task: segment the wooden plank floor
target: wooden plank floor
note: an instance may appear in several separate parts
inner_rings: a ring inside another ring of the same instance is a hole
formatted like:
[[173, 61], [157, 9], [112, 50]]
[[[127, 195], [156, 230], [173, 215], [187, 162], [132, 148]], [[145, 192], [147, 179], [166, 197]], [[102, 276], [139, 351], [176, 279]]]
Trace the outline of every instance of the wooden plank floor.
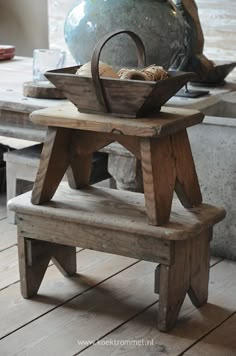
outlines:
[[236, 263], [212, 257], [211, 265], [209, 301], [205, 306], [197, 310], [186, 297], [176, 328], [167, 335], [156, 330], [156, 311], [159, 296], [153, 293], [155, 264], [93, 251], [79, 250], [77, 254], [78, 264], [78, 274], [72, 278], [64, 278], [53, 264], [49, 267], [37, 297], [27, 301], [21, 297], [19, 287], [19, 278], [17, 260], [16, 227], [8, 224], [6, 218], [5, 197], [0, 195], [0, 352], [0, 356], [19, 355], [71, 356], [76, 355], [90, 356], [123, 355], [136, 356], [141, 355], [228, 356], [236, 356]]

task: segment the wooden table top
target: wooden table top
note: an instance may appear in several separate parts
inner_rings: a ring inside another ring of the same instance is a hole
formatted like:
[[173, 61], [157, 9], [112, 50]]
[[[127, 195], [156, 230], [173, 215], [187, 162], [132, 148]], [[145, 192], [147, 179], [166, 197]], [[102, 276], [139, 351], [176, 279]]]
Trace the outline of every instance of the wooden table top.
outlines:
[[77, 112], [79, 111], [72, 103], [66, 103], [68, 104], [58, 106], [54, 108], [50, 108], [34, 111], [30, 116], [31, 120], [38, 125], [70, 128], [90, 131], [128, 135], [143, 137], [158, 137], [165, 136], [202, 122], [204, 115], [200, 112], [196, 110], [190, 109], [163, 107], [161, 112], [150, 118], [137, 118], [133, 119], [127, 118], [121, 118], [110, 116], [97, 115]]

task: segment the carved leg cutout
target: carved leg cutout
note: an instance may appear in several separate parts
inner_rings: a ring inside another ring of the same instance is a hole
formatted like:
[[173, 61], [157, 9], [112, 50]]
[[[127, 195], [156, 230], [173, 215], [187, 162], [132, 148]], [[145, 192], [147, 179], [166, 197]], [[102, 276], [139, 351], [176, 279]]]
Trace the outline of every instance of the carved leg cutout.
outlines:
[[70, 150], [72, 130], [61, 128], [55, 128], [49, 127], [47, 133], [46, 139], [43, 148], [40, 163], [32, 193], [31, 203], [36, 204], [41, 204], [49, 201], [53, 196], [65, 173], [69, 165], [70, 159]]
[[141, 160], [143, 176], [144, 192], [149, 225], [160, 225], [168, 222], [170, 214], [174, 189], [176, 178], [176, 174], [174, 160], [172, 156], [170, 140], [168, 136], [157, 140], [155, 139], [142, 139], [140, 147], [141, 151]]
[[209, 275], [210, 265], [210, 240], [212, 232], [212, 229], [206, 230], [202, 232], [200, 236], [192, 241], [192, 247], [191, 270], [191, 276], [190, 287], [188, 293], [191, 300], [195, 307], [199, 307], [203, 305], [207, 302], [208, 296]]
[[173, 154], [175, 158], [175, 162], [177, 175], [175, 190], [177, 195], [183, 206], [187, 208], [198, 205], [202, 202], [202, 197], [192, 154], [186, 129], [171, 136], [171, 139]]
[[36, 240], [27, 239], [23, 237], [19, 237], [18, 240], [19, 267], [20, 273], [20, 277], [21, 293], [24, 298], [28, 298], [32, 297], [37, 294], [39, 288], [48, 266], [49, 262], [52, 258], [56, 263], [56, 265], [64, 274], [71, 275], [76, 272], [76, 261], [75, 248], [62, 245], [55, 244], [47, 242]]
[[158, 268], [158, 272], [156, 275], [157, 278], [156, 285], [159, 285], [159, 296], [158, 319], [158, 330], [165, 332], [171, 329], [175, 324], [179, 314], [182, 305], [186, 295], [189, 288], [190, 262], [190, 256], [189, 252], [190, 246], [189, 241], [178, 241], [175, 247], [175, 260], [173, 265], [168, 266], [164, 265], [160, 265]]

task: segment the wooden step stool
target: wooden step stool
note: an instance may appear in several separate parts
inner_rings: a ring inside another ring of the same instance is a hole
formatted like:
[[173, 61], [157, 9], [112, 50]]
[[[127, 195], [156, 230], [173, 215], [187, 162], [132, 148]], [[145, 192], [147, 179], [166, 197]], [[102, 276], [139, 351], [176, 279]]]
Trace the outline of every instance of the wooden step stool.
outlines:
[[[32, 146], [21, 149], [11, 151], [4, 153], [4, 159], [6, 163], [6, 170], [7, 192], [7, 200], [19, 195], [32, 189], [38, 169], [39, 165], [42, 148], [44, 144], [38, 144]], [[106, 179], [110, 177], [110, 176], [107, 170], [107, 154], [105, 153], [96, 152], [93, 157], [93, 167], [90, 182], [91, 184], [99, 182]], [[15, 216], [14, 212], [8, 211], [8, 223], [15, 223]]]
[[159, 294], [158, 317], [158, 327], [160, 331], [170, 330], [175, 324], [182, 304], [187, 292], [196, 308], [207, 302], [208, 295], [209, 263], [210, 256], [209, 245], [212, 235], [212, 229], [215, 224], [224, 218], [225, 213], [223, 209], [204, 204], [187, 210], [175, 199], [169, 222], [162, 227], [148, 225], [143, 194], [102, 188], [92, 187], [82, 190], [71, 190], [66, 183], [61, 183], [52, 200], [43, 205], [33, 205], [30, 201], [32, 194], [28, 192], [9, 201], [9, 209], [16, 212], [18, 228], [18, 244], [21, 292], [24, 298], [30, 298], [37, 293], [51, 257], [59, 269], [64, 275], [71, 276], [76, 272], [76, 246], [159, 263], [155, 275], [155, 292]]

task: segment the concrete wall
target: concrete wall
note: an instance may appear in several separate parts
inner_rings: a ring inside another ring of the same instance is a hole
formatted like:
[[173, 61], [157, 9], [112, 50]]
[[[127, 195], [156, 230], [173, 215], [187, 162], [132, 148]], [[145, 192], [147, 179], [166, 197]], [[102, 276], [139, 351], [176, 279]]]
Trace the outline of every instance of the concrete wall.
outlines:
[[32, 56], [32, 52], [34, 48], [48, 48], [48, 13], [47, 0], [0, 0], [0, 44], [10, 44], [16, 46], [16, 55], [28, 56]]

